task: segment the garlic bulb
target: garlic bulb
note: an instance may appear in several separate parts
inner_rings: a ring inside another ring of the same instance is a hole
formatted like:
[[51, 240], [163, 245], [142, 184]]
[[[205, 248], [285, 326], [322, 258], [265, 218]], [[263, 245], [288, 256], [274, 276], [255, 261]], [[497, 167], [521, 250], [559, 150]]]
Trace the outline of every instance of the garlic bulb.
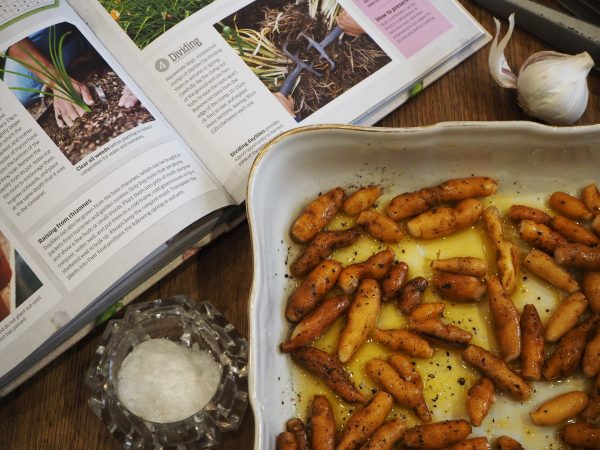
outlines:
[[512, 34], [514, 27], [514, 13], [509, 18], [509, 28], [507, 33], [499, 43], [500, 25], [498, 20], [494, 19], [496, 26], [496, 34], [491, 46], [488, 62], [492, 77], [501, 87], [517, 89], [519, 104], [524, 111], [532, 116], [554, 125], [570, 125], [579, 119], [585, 111], [589, 97], [586, 77], [593, 66], [594, 62], [588, 53], [584, 52], [577, 55], [571, 55], [550, 51], [544, 51], [533, 54], [522, 65], [517, 76], [509, 67], [504, 56], [504, 50]]

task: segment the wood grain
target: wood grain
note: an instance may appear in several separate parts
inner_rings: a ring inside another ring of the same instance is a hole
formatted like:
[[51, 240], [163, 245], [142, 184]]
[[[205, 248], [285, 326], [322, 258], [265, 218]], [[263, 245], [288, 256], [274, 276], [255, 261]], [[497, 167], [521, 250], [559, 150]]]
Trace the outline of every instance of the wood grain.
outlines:
[[[0, 449], [6, 450], [67, 449], [72, 450], [121, 449], [120, 444], [108, 432], [87, 406], [88, 390], [84, 382], [84, 376], [103, 330], [101, 326], [11, 394], [0, 401]], [[214, 303], [244, 336], [248, 337], [247, 307], [252, 275], [252, 260], [248, 226], [244, 223], [204, 249], [140, 297], [139, 302], [177, 294], [185, 294], [195, 300], [205, 299]], [[434, 124], [438, 122], [464, 120], [487, 121], [531, 120], [516, 106], [516, 92], [497, 88], [491, 79], [487, 67], [487, 48], [485, 48], [381, 121], [379, 125], [394, 127], [421, 126]], [[509, 63], [517, 68], [532, 53], [549, 47], [522, 30], [516, 29], [506, 52]], [[249, 407], [241, 428], [238, 432], [224, 434], [219, 448], [229, 450], [244, 450], [253, 448], [254, 424], [252, 413]], [[590, 97], [587, 111], [576, 125], [600, 123], [600, 76], [594, 71], [589, 77]], [[464, 0], [463, 5], [489, 30], [494, 30], [491, 14]]]

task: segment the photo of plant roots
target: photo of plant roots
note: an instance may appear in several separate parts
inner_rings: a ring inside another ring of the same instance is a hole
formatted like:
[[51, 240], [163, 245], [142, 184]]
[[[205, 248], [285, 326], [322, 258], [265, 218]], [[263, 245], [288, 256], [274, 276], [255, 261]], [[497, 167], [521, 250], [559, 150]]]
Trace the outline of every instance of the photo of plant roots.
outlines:
[[293, 99], [293, 114], [297, 121], [301, 121], [381, 68], [391, 61], [379, 46], [361, 29], [343, 28], [341, 19], [342, 15], [358, 26], [341, 8], [335, 0], [257, 0], [214, 26], [253, 72], [273, 94]]
[[142, 49], [175, 25], [188, 17], [195, 12], [212, 3], [215, 0], [98, 0], [101, 4], [134, 42], [138, 48]]
[[63, 23], [42, 30], [10, 46], [5, 55], [2, 73], [4, 81], [46, 133], [71, 162], [75, 164], [99, 147], [116, 137], [142, 124], [154, 119], [104, 60], [72, 25]]

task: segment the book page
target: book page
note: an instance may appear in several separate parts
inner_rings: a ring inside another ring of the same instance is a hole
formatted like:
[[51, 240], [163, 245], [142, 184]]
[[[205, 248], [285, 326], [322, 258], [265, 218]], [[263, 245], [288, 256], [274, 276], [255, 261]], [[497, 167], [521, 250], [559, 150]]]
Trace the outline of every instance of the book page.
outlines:
[[0, 82], [0, 379], [17, 364], [56, 332], [69, 323], [108, 289], [128, 282], [122, 277], [135, 268], [159, 247], [168, 247], [168, 241], [188, 225], [233, 202], [230, 197], [134, 82], [67, 3], [52, 7], [28, 10], [21, 16], [13, 15], [0, 32], [1, 63]]
[[72, 4], [119, 59], [129, 61], [140, 69], [131, 72], [152, 97], [171, 123], [236, 199], [243, 200], [248, 172], [259, 148], [279, 133], [299, 125], [322, 123], [345, 123], [368, 124], [379, 118], [389, 104], [395, 105], [423, 87], [427, 76], [453, 58], [464, 58], [463, 50], [473, 51], [472, 44], [483, 45], [490, 37], [456, 2], [445, 0], [355, 0], [331, 1], [295, 0], [248, 0], [237, 2], [218, 0], [163, 2], [161, 8], [151, 11], [140, 1], [102, 0], [95, 2], [71, 0]]

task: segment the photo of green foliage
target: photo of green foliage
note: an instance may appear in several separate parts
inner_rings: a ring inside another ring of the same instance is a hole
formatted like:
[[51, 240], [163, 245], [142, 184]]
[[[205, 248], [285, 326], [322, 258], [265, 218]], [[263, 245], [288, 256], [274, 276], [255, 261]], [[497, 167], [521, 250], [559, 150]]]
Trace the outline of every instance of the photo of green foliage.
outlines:
[[197, 11], [212, 3], [215, 0], [99, 0], [101, 4], [140, 49], [144, 48], [171, 28]]

